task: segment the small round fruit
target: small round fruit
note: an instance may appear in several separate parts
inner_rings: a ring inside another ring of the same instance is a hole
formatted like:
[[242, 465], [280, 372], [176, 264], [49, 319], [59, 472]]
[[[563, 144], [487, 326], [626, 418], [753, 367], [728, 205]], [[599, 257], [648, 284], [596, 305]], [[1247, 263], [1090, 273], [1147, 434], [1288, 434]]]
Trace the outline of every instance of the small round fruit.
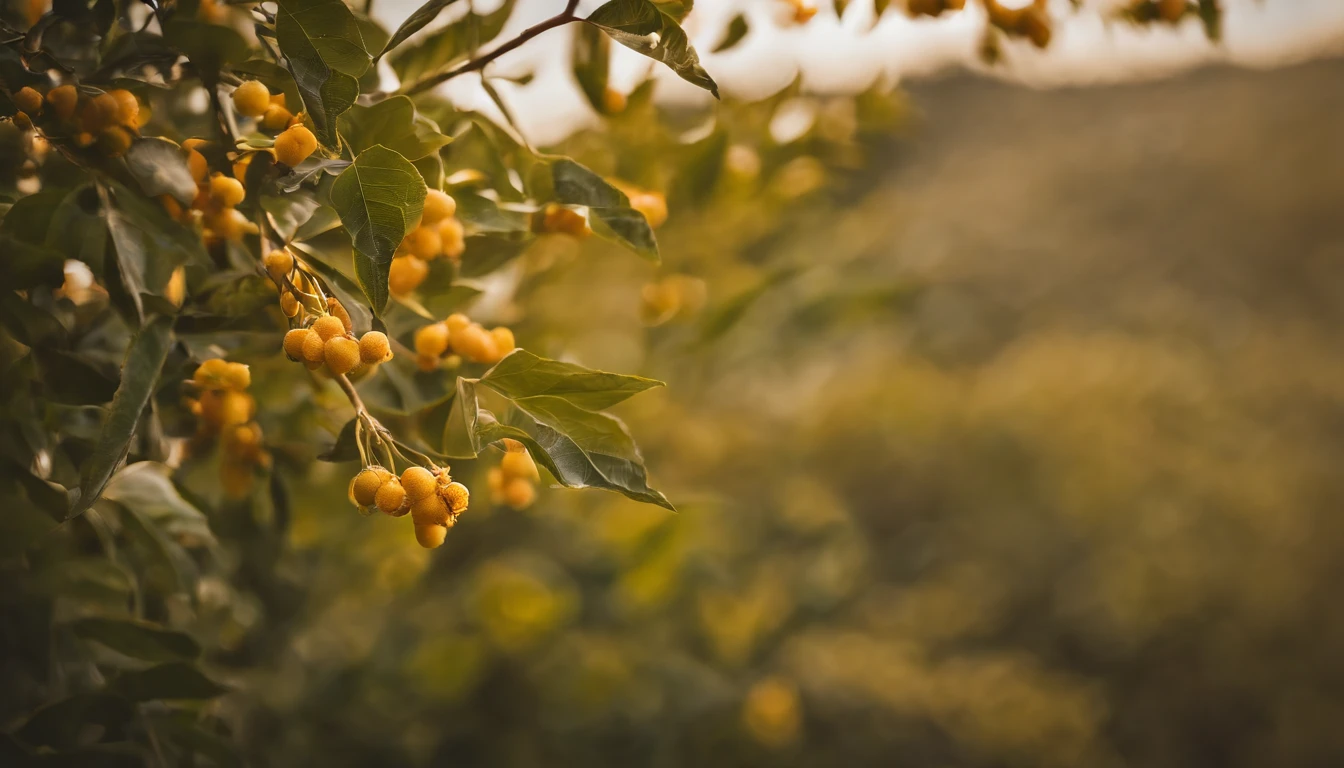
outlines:
[[300, 308], [300, 304], [297, 298], [292, 292], [287, 291], [280, 296], [280, 306], [284, 314], [288, 317], [295, 317], [299, 312]]
[[466, 358], [476, 362], [487, 362], [495, 359], [497, 352], [494, 340], [489, 333], [477, 324], [472, 324], [462, 330], [451, 335], [451, 344], [454, 352]]
[[332, 315], [325, 315], [317, 319], [312, 326], [312, 330], [316, 332], [325, 341], [329, 340], [337, 336], [345, 335], [345, 327], [339, 318]]
[[124, 89], [115, 89], [108, 93], [116, 102], [118, 107], [116, 119], [121, 125], [135, 127], [140, 110], [140, 105], [134, 94]]
[[429, 189], [424, 202], [421, 225], [432, 225], [455, 215], [456, 207], [456, 201], [449, 195], [439, 190]]
[[417, 542], [423, 547], [427, 549], [435, 549], [442, 545], [446, 537], [448, 528], [443, 525], [415, 525], [415, 534]]
[[294, 266], [294, 256], [286, 250], [278, 249], [267, 254], [263, 261], [264, 269], [276, 283], [283, 283], [285, 277], [290, 274]]
[[536, 491], [532, 483], [525, 478], [514, 478], [505, 484], [502, 495], [505, 503], [514, 509], [521, 510], [530, 506], [535, 501]]
[[490, 334], [495, 344], [498, 356], [501, 358], [516, 349], [516, 341], [513, 332], [509, 328], [501, 326], [491, 330]]
[[207, 139], [196, 137], [192, 137], [183, 140], [181, 143], [182, 148], [188, 150], [198, 150], [209, 143]]
[[464, 313], [453, 313], [444, 321], [448, 328], [451, 334], [457, 333], [472, 324], [470, 320]]
[[428, 469], [418, 466], [410, 466], [402, 473], [400, 481], [405, 490], [408, 499], [413, 504], [434, 494], [437, 488], [437, 479]]
[[438, 229], [441, 245], [441, 249], [443, 256], [451, 260], [455, 261], [461, 257], [465, 250], [465, 234], [463, 224], [457, 218], [447, 218], [440, 223]]
[[252, 420], [255, 413], [255, 400], [249, 395], [245, 393], [231, 390], [226, 390], [220, 394], [219, 423], [220, 427], [243, 424]]
[[369, 331], [362, 336], [359, 341], [360, 358], [362, 362], [372, 365], [383, 362], [391, 357], [391, 351], [389, 341], [384, 333], [376, 331]]
[[334, 297], [328, 297], [327, 302], [328, 312], [334, 316], [341, 320], [346, 333], [353, 333], [353, 324], [349, 314], [342, 304]]
[[389, 271], [389, 288], [392, 294], [403, 295], [411, 293], [424, 281], [428, 274], [429, 268], [427, 262], [413, 256], [399, 256], [392, 260]]
[[502, 469], [498, 467], [491, 467], [487, 474], [487, 486], [492, 496], [498, 499], [502, 493], [506, 478]]
[[120, 110], [120, 105], [116, 98], [107, 93], [102, 93], [85, 101], [81, 114], [81, 123], [84, 130], [95, 133], [100, 132], [103, 128], [115, 124]]
[[249, 366], [235, 362], [227, 362], [219, 378], [224, 385], [232, 389], [240, 391], [247, 389], [250, 385], [251, 379]]
[[268, 105], [261, 119], [261, 126], [264, 130], [274, 132], [283, 131], [288, 125], [293, 116], [283, 105], [273, 103]]
[[43, 101], [42, 95], [33, 88], [25, 86], [13, 94], [13, 101], [18, 109], [31, 115], [37, 115], [41, 109]]
[[262, 115], [270, 104], [270, 93], [268, 89], [262, 82], [252, 80], [243, 82], [235, 89], [232, 96], [235, 107], [240, 114], [247, 117], [257, 117]]
[[225, 207], [232, 208], [242, 202], [245, 196], [245, 190], [242, 183], [238, 179], [217, 174], [210, 179], [210, 194], [215, 201]]
[[526, 478], [534, 480], [539, 479], [539, 474], [534, 461], [526, 451], [508, 451], [501, 460], [500, 466], [502, 471], [511, 478]]
[[391, 477], [390, 471], [380, 468], [370, 467], [362, 470], [354, 477], [351, 494], [359, 506], [373, 506], [376, 502], [376, 495], [378, 491]]
[[444, 499], [438, 495], [432, 494], [412, 503], [410, 510], [414, 524], [421, 525], [432, 524], [445, 525], [451, 516], [450, 510]]
[[375, 503], [379, 510], [387, 514], [393, 514], [401, 507], [406, 498], [406, 494], [400, 482], [394, 477], [389, 477], [377, 490], [375, 494]]
[[277, 136], [273, 147], [278, 162], [292, 167], [301, 163], [309, 157], [317, 148], [317, 140], [314, 134], [305, 126], [296, 124], [291, 126]]
[[440, 492], [440, 494], [454, 515], [458, 515], [468, 507], [469, 499], [469, 491], [465, 485], [457, 482], [452, 482], [443, 488]]
[[406, 235], [402, 245], [406, 253], [424, 260], [432, 260], [440, 255], [442, 244], [436, 227], [421, 226], [414, 229]]
[[50, 90], [47, 95], [47, 101], [57, 116], [64, 121], [73, 117], [79, 103], [79, 94], [73, 85], [61, 85]]
[[283, 344], [283, 350], [289, 359], [296, 361], [305, 359], [304, 354], [304, 349], [307, 338], [314, 333], [309, 329], [303, 328], [289, 330], [284, 337]]
[[418, 328], [414, 337], [414, 346], [418, 355], [426, 357], [439, 357], [448, 349], [450, 336], [448, 328], [444, 323], [435, 323]]
[[325, 362], [325, 343], [317, 333], [309, 329], [309, 333], [303, 342], [302, 357], [306, 362], [320, 365]]
[[603, 106], [606, 113], [611, 114], [619, 113], [624, 111], [627, 105], [627, 97], [619, 91], [608, 87], [603, 94]]
[[205, 390], [221, 389], [225, 387], [224, 378], [228, 365], [227, 361], [221, 358], [214, 358], [203, 361], [193, 373], [193, 381], [198, 388]]
[[209, 171], [208, 163], [206, 159], [200, 152], [195, 149], [187, 149], [186, 161], [188, 169], [193, 179], [199, 183], [205, 181]]
[[333, 374], [340, 375], [347, 373], [358, 365], [360, 361], [359, 344], [354, 340], [341, 335], [330, 339], [325, 344], [324, 358], [327, 365]]

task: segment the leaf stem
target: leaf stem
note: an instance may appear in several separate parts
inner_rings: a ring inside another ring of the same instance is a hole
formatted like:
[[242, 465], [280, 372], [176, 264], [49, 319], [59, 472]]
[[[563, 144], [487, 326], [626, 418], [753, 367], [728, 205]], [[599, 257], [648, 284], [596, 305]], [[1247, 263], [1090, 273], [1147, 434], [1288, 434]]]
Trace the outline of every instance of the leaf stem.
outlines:
[[579, 0], [568, 0], [565, 8], [562, 12], [526, 29], [516, 37], [485, 54], [445, 72], [440, 72], [423, 78], [398, 91], [407, 96], [422, 92], [463, 74], [480, 70], [501, 56], [518, 48], [533, 38], [549, 30], [581, 19], [574, 14]]

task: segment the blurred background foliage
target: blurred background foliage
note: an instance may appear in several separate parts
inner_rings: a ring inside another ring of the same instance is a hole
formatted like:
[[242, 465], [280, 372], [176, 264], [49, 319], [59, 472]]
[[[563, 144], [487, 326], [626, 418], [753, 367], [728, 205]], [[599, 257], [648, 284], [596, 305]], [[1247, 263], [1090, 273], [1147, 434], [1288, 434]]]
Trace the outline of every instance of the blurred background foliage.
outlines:
[[[1041, 93], [962, 78], [834, 100], [788, 91], [761, 104], [725, 104], [716, 117], [659, 110], [639, 91], [609, 125], [556, 147], [602, 173], [667, 193], [671, 215], [658, 233], [665, 262], [656, 268], [594, 240], [539, 237], [473, 305], [473, 317], [509, 324], [536, 354], [659, 378], [669, 385], [618, 406], [678, 515], [611, 494], [545, 489], [524, 512], [477, 502], [439, 551], [421, 550], [399, 520], [356, 515], [345, 496], [354, 465], [313, 462], [341, 427], [320, 417], [344, 402], [336, 391], [296, 389], [289, 365], [256, 341], [252, 391], [285, 478], [241, 501], [223, 501], [216, 470], [204, 459], [181, 473], [151, 512], [180, 548], [147, 525], [138, 533], [114, 486], [105, 505], [31, 554], [31, 572], [5, 571], [3, 714], [10, 724], [42, 697], [38, 674], [65, 652], [99, 661], [107, 648], [78, 645], [73, 628], [44, 657], [25, 631], [148, 598], [154, 615], [199, 640], [210, 676], [232, 689], [194, 719], [150, 708], [152, 728], [191, 730], [204, 760], [259, 765], [612, 765], [1317, 766], [1344, 760], [1344, 667], [1336, 659], [1344, 627], [1331, 608], [1341, 581], [1344, 375], [1337, 349], [1344, 280], [1341, 63], [1326, 62], [1266, 73], [1214, 69], [1156, 84]], [[131, 539], [120, 562], [93, 556], [112, 530]], [[477, 489], [495, 458], [453, 467]]]

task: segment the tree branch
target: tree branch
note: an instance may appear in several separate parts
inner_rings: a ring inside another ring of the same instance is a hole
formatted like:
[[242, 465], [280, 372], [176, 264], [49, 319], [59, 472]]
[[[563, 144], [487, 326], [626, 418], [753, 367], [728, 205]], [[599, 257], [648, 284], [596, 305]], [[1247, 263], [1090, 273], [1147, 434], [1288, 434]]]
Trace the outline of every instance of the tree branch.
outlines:
[[402, 88], [399, 93], [409, 96], [422, 92], [463, 74], [480, 70], [499, 57], [518, 48], [531, 39], [549, 30], [581, 19], [573, 14], [578, 4], [578, 0], [568, 0], [565, 9], [560, 13], [526, 29], [513, 39], [483, 55], [449, 71], [433, 74]]

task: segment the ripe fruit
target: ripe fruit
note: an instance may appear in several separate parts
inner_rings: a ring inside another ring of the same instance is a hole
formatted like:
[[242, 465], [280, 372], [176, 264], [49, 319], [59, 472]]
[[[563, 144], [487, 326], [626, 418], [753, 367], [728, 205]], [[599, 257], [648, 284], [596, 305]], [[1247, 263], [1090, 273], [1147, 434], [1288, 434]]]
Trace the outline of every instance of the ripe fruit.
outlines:
[[369, 467], [360, 471], [352, 480], [351, 494], [357, 504], [361, 506], [373, 506], [376, 502], [376, 495], [378, 491], [392, 476], [390, 472], [380, 467]]
[[450, 195], [438, 190], [430, 189], [424, 201], [421, 225], [432, 225], [455, 215], [456, 207], [456, 202]]
[[429, 524], [442, 525], [446, 524], [450, 517], [449, 507], [439, 495], [431, 493], [430, 495], [411, 503], [411, 514], [415, 525], [425, 525]]
[[444, 321], [449, 330], [450, 334], [454, 334], [471, 325], [471, 321], [465, 314], [459, 313], [453, 313]]
[[461, 330], [451, 335], [451, 345], [454, 353], [476, 362], [484, 362], [491, 361], [497, 358], [497, 349], [493, 337], [480, 326], [476, 324], [472, 324]]
[[284, 279], [292, 270], [294, 266], [294, 258], [287, 250], [274, 250], [267, 254], [263, 261], [264, 268], [273, 280], [278, 283], [283, 284]]
[[118, 157], [129, 149], [134, 138], [127, 129], [118, 125], [114, 125], [103, 130], [98, 134], [97, 145], [101, 153], [108, 157]]
[[500, 467], [503, 472], [510, 477], [519, 478], [539, 479], [539, 474], [535, 463], [528, 453], [524, 451], [508, 451], [501, 460]]
[[240, 391], [249, 388], [251, 380], [249, 367], [245, 364], [234, 362], [227, 362], [221, 372], [219, 378], [224, 385], [232, 389]]
[[288, 125], [293, 116], [283, 105], [273, 103], [267, 106], [261, 119], [261, 127], [265, 130], [275, 132], [283, 131]]
[[431, 260], [439, 256], [442, 248], [442, 244], [437, 229], [425, 226], [420, 226], [408, 233], [403, 241], [402, 246], [406, 253], [421, 259]]
[[666, 199], [661, 193], [649, 192], [637, 195], [631, 198], [631, 207], [645, 216], [651, 228], [658, 228], [666, 221], [668, 214]]
[[424, 281], [428, 274], [429, 268], [426, 262], [413, 256], [399, 256], [392, 260], [389, 271], [389, 289], [393, 294], [404, 295], [411, 293]]
[[602, 101], [605, 112], [609, 114], [616, 114], [624, 111], [627, 105], [627, 97], [619, 91], [612, 88], [607, 88], [604, 92]]
[[277, 136], [273, 147], [278, 162], [290, 166], [296, 166], [309, 157], [317, 149], [317, 141], [315, 135], [303, 125], [292, 125]]
[[195, 137], [184, 139], [181, 143], [182, 148], [188, 150], [199, 150], [199, 148], [208, 144], [209, 143], [206, 139]]
[[200, 401], [203, 419], [209, 424], [219, 428], [242, 424], [251, 421], [255, 411], [255, 400], [249, 395], [242, 392], [226, 390], [203, 391]]
[[441, 222], [438, 229], [442, 254], [447, 258], [454, 261], [460, 258], [465, 249], [465, 232], [462, 224], [457, 218], [448, 218]]
[[345, 327], [338, 317], [330, 315], [325, 315], [317, 319], [312, 325], [312, 329], [325, 341], [344, 334], [345, 332]]
[[453, 482], [443, 488], [440, 493], [443, 499], [448, 506], [450, 511], [455, 515], [459, 514], [468, 507], [469, 499], [469, 491], [465, 485], [457, 482]]
[[283, 341], [283, 349], [285, 353], [291, 360], [296, 361], [304, 359], [304, 347], [306, 339], [313, 333], [310, 329], [302, 328], [289, 330], [285, 335]]
[[400, 482], [394, 477], [389, 477], [377, 490], [375, 496], [375, 503], [379, 510], [387, 514], [392, 514], [398, 511], [406, 499], [406, 494]]
[[448, 349], [450, 333], [447, 326], [443, 323], [435, 323], [419, 328], [416, 332], [414, 338], [414, 346], [418, 355], [426, 357], [439, 357]]
[[545, 233], [567, 234], [579, 238], [587, 237], [591, 232], [586, 219], [583, 215], [573, 210], [554, 204], [549, 204], [544, 211], [540, 230]]
[[446, 537], [447, 531], [447, 526], [441, 525], [415, 525], [415, 534], [417, 542], [423, 547], [429, 549], [433, 549], [442, 545]]
[[280, 306], [284, 314], [288, 317], [294, 317], [298, 314], [300, 307], [297, 297], [292, 292], [284, 292], [280, 298]]
[[136, 127], [140, 109], [140, 105], [134, 94], [124, 89], [116, 89], [107, 93], [116, 101], [117, 107], [116, 121], [125, 126]]
[[74, 116], [79, 100], [79, 94], [73, 85], [61, 85], [50, 90], [47, 95], [47, 102], [60, 119], [67, 120]]
[[515, 509], [520, 510], [527, 508], [535, 501], [536, 491], [531, 482], [522, 477], [515, 477], [504, 484], [503, 495], [504, 502]]
[[197, 387], [203, 390], [212, 390], [225, 388], [224, 377], [228, 362], [221, 358], [214, 358], [203, 361], [193, 374], [193, 381]]
[[307, 363], [321, 365], [325, 360], [325, 343], [317, 333], [310, 330], [303, 342], [302, 357]]
[[234, 90], [232, 97], [236, 109], [241, 115], [249, 117], [257, 117], [263, 114], [270, 103], [270, 92], [264, 84], [258, 81], [245, 81]]
[[402, 474], [400, 482], [405, 489], [407, 497], [412, 504], [434, 494], [437, 488], [437, 478], [425, 467], [413, 466], [406, 469]]
[[333, 374], [340, 375], [347, 373], [360, 363], [359, 344], [354, 340], [341, 335], [325, 341], [324, 357], [326, 364]]
[[391, 353], [389, 341], [384, 333], [376, 331], [369, 331], [362, 336], [359, 341], [360, 360], [369, 365], [380, 363], [390, 359]]
[[188, 147], [186, 157], [187, 167], [193, 179], [199, 183], [205, 180], [209, 172], [208, 164], [206, 159], [201, 153], [194, 149]]
[[210, 179], [210, 193], [215, 202], [225, 207], [232, 208], [242, 202], [245, 196], [245, 190], [242, 184], [238, 179], [217, 174]]
[[491, 330], [490, 334], [495, 344], [497, 356], [501, 359], [516, 348], [516, 343], [514, 335], [510, 328], [500, 326]]
[[41, 94], [33, 88], [25, 86], [13, 94], [13, 101], [18, 109], [31, 115], [38, 114], [41, 109], [43, 98]]
[[342, 304], [334, 297], [327, 297], [327, 307], [330, 314], [340, 319], [344, 327], [346, 333], [353, 333], [353, 325], [350, 316]]

